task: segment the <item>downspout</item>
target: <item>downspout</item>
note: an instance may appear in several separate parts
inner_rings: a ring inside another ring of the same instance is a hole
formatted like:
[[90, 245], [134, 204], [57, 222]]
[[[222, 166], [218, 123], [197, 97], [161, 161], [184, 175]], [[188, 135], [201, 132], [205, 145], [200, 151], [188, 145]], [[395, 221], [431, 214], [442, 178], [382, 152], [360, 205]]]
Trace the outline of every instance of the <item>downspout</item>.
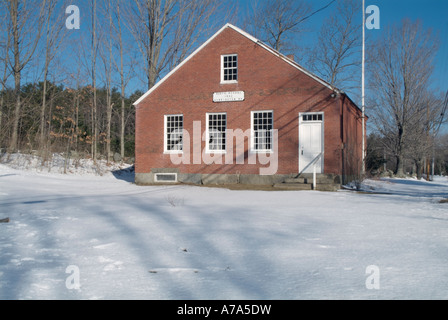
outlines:
[[341, 96], [340, 97], [340, 115], [341, 119], [340, 120], [341, 152], [341, 162], [340, 166], [341, 178], [342, 185], [346, 183], [346, 174], [345, 169], [346, 171], [345, 160], [345, 148], [346, 150], [345, 141], [345, 132], [344, 113], [344, 109], [345, 95]]

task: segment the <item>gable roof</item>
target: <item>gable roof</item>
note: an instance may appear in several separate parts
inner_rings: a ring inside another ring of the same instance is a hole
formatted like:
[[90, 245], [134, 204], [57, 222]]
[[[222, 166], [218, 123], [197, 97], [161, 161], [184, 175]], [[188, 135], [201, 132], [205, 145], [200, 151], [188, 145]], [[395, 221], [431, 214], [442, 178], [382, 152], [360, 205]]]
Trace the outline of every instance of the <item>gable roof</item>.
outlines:
[[134, 103], [132, 105], [137, 105], [141, 102], [155, 90], [163, 83], [174, 73], [206, 46], [209, 43], [226, 29], [229, 28], [239, 33], [271, 53], [277, 56], [292, 66], [304, 73], [318, 82], [329, 89], [335, 91], [339, 93], [344, 93], [339, 90], [324, 80], [305, 69], [295, 61], [282, 54], [246, 32], [235, 26], [229, 23], [227, 23], [217, 32], [197, 49], [191, 54], [183, 61], [173, 69]]

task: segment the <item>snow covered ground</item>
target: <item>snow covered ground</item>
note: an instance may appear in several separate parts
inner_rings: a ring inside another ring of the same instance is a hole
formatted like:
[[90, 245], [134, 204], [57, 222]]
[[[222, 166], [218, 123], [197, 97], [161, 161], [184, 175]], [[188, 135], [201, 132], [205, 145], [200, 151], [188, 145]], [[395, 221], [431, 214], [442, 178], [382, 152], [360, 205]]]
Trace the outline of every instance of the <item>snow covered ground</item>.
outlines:
[[[10, 223], [0, 223], [0, 299], [402, 299], [448, 299], [448, 204], [438, 202], [448, 196], [448, 179], [440, 176], [433, 182], [393, 179], [365, 181], [364, 188], [375, 193], [298, 191], [232, 191], [224, 189], [187, 186], [156, 186], [140, 187], [131, 183], [131, 171], [100, 176], [86, 173], [64, 175], [47, 171], [23, 170], [0, 164], [0, 219], [10, 217]], [[369, 284], [379, 285], [379, 289], [372, 289]]]

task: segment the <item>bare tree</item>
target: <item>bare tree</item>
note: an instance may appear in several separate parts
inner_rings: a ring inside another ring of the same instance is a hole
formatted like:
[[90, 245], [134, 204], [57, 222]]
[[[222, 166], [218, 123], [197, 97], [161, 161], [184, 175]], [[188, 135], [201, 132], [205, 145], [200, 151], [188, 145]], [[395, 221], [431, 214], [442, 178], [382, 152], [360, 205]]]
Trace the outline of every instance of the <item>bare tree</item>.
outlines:
[[43, 82], [42, 103], [40, 117], [40, 125], [39, 129], [40, 133], [40, 144], [41, 152], [44, 147], [46, 138], [46, 119], [45, 115], [46, 111], [47, 82], [50, 64], [53, 60], [58, 52], [65, 34], [65, 29], [63, 21], [65, 17], [63, 13], [55, 13], [57, 1], [55, 0], [48, 0], [48, 4], [45, 13], [47, 18], [46, 25], [46, 34], [45, 57], [45, 62], [43, 76]]
[[344, 0], [338, 2], [337, 8], [333, 13], [324, 23], [320, 31], [318, 41], [316, 46], [309, 55], [309, 66], [311, 70], [335, 87], [346, 90], [353, 88], [354, 84], [360, 81], [353, 77], [354, 71], [360, 64], [360, 55], [361, 39], [359, 30], [362, 28], [362, 22], [359, 18], [362, 8], [361, 2], [357, 0]]
[[445, 134], [437, 137], [435, 143], [435, 147], [433, 155], [434, 155], [434, 168], [435, 174], [447, 175], [448, 173], [448, 135], [446, 132]]
[[138, 45], [141, 54], [145, 60], [144, 68], [148, 89], [152, 88], [162, 72], [183, 60], [190, 50], [196, 39], [207, 31], [207, 26], [212, 15], [220, 3], [216, 0], [134, 0], [127, 9], [126, 18], [127, 24], [132, 34]]
[[307, 1], [287, 0], [267, 0], [261, 7], [256, 1], [253, 9], [253, 13], [247, 17], [246, 23], [250, 29], [251, 33], [265, 42], [278, 51], [285, 50], [285, 47], [291, 46], [292, 41], [291, 37], [296, 37], [304, 30], [302, 24], [311, 11], [311, 6]]
[[121, 92], [120, 97], [121, 107], [120, 130], [120, 153], [122, 161], [125, 155], [125, 142], [124, 138], [125, 134], [125, 89], [124, 66], [123, 44], [122, 29], [121, 22], [120, 1], [118, 1], [116, 7], [117, 11], [116, 11], [118, 30], [118, 35], [120, 55], [120, 66], [119, 70], [120, 76], [120, 84]]
[[[406, 136], [406, 145], [405, 156], [413, 161], [415, 166], [417, 178], [420, 179], [424, 170], [427, 174], [427, 178], [429, 181], [430, 175], [429, 176], [432, 155], [435, 145], [434, 145], [440, 126], [445, 120], [445, 116], [446, 106], [441, 98], [436, 97], [434, 93], [430, 92], [426, 92], [426, 94], [421, 98], [422, 102], [422, 109], [419, 115], [413, 118], [413, 123], [410, 127]], [[423, 167], [426, 163], [426, 168]]]
[[91, 119], [92, 123], [92, 129], [93, 133], [91, 151], [92, 157], [96, 162], [97, 156], [98, 133], [97, 100], [97, 94], [96, 79], [97, 73], [96, 66], [98, 49], [97, 26], [97, 0], [91, 0], [92, 9], [91, 20], [92, 18], [91, 53], [91, 69], [92, 85], [93, 95]]
[[120, 151], [121, 159], [123, 160], [125, 153], [125, 115], [125, 99], [126, 95], [125, 93], [127, 84], [129, 80], [129, 76], [133, 72], [128, 72], [128, 76], [126, 78], [125, 71], [125, 65], [124, 67], [125, 58], [124, 54], [125, 46], [123, 39], [122, 14], [121, 5], [123, 1], [121, 0], [117, 0], [114, 4], [115, 12], [115, 16], [116, 24], [114, 24], [114, 28], [116, 36], [116, 42], [118, 47], [120, 59], [119, 60], [119, 64], [114, 58], [115, 66], [119, 73], [120, 77], [120, 101], [121, 105], [120, 112]]
[[[406, 152], [410, 148], [408, 144], [423, 143], [411, 139], [412, 131], [416, 124], [425, 122], [428, 108], [433, 107], [428, 102], [427, 93], [429, 89], [430, 79], [433, 69], [433, 60], [437, 51], [437, 42], [430, 30], [423, 29], [421, 23], [404, 19], [400, 27], [396, 26], [387, 31], [383, 32], [383, 37], [371, 48], [370, 67], [372, 78], [371, 85], [374, 98], [370, 103], [372, 112], [372, 119], [380, 133], [385, 137], [386, 146], [396, 159], [396, 168], [395, 173], [400, 176], [404, 175], [404, 159]], [[436, 110], [429, 110], [430, 114]]]
[[[3, 111], [5, 100], [5, 95], [6, 83], [11, 73], [9, 66], [8, 68], [9, 60], [9, 52], [11, 40], [11, 33], [6, 31], [6, 38], [2, 42], [1, 49], [2, 47], [2, 53], [0, 56], [0, 60], [3, 66], [3, 74], [0, 80], [1, 84], [0, 99], [0, 148], [2, 147], [3, 139]], [[7, 30], [7, 26], [6, 19], [2, 19], [1, 23], [4, 27], [4, 30]], [[4, 3], [0, 3], [0, 8], [4, 9]]]
[[9, 148], [11, 152], [16, 151], [18, 147], [19, 124], [21, 112], [21, 82], [22, 72], [33, 56], [41, 36], [45, 18], [44, 13], [45, 12], [46, 0], [39, 2], [29, 2], [18, 0], [8, 0], [6, 4], [12, 35], [11, 53], [13, 60], [11, 64], [12, 73], [14, 77], [14, 93], [16, 101], [14, 110], [12, 135]]
[[112, 74], [113, 56], [112, 52], [113, 42], [113, 30], [112, 7], [111, 0], [108, 0], [105, 4], [106, 8], [103, 8], [104, 16], [108, 21], [108, 23], [103, 23], [103, 34], [108, 36], [102, 37], [102, 48], [100, 48], [99, 52], [104, 68], [104, 80], [106, 92], [106, 158], [108, 162], [111, 160], [111, 133], [112, 111], [113, 106], [112, 99]]

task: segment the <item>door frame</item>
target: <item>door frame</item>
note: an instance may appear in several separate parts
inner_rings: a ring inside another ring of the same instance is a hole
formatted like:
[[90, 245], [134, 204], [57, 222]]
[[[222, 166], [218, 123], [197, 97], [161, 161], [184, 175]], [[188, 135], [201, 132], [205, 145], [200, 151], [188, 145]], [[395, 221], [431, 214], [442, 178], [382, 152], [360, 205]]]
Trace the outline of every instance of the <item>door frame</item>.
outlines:
[[[324, 129], [325, 125], [325, 117], [324, 112], [299, 112], [298, 119], [298, 171], [300, 174], [301, 160], [301, 139], [300, 134], [301, 128], [304, 123], [320, 123], [321, 125], [321, 152], [324, 153], [325, 147], [325, 138], [324, 133], [325, 133]], [[306, 115], [320, 115], [322, 116], [322, 120], [311, 120], [303, 121], [303, 116]], [[324, 173], [324, 155], [323, 153], [320, 162], [321, 160], [321, 171], [316, 173]]]

